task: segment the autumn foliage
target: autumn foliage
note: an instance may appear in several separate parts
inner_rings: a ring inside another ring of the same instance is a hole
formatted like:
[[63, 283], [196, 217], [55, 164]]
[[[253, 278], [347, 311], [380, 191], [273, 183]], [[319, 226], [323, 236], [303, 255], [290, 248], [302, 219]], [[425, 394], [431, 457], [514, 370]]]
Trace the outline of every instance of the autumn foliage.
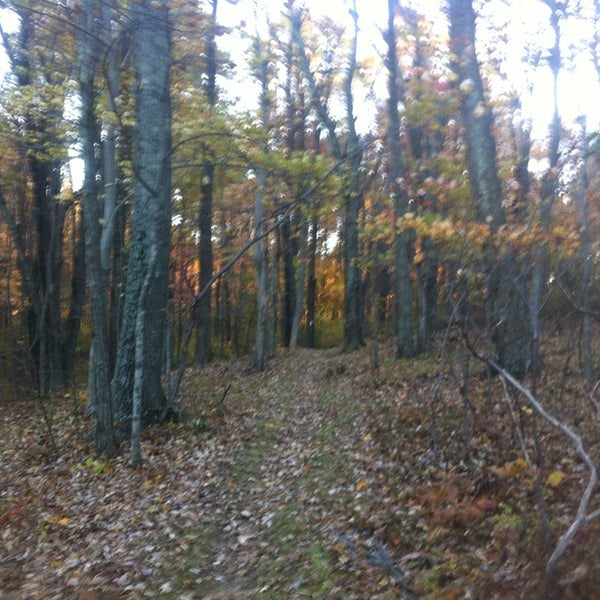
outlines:
[[[537, 0], [540, 16], [519, 62], [527, 89], [511, 74], [512, 26], [490, 3], [450, 0], [442, 20], [414, 3], [390, 1], [366, 51], [362, 37], [372, 24], [350, 0], [338, 16], [320, 15], [288, 0], [275, 15], [255, 11], [255, 23], [230, 21], [233, 8], [220, 2], [119, 2], [36, 2], [2, 2], [17, 19], [1, 31], [8, 67], [0, 93], [0, 440], [0, 594], [12, 598], [595, 598], [599, 579], [596, 476], [599, 407], [597, 346], [600, 143], [590, 115], [571, 118], [559, 110], [560, 83], [582, 56], [600, 73], [594, 30], [600, 21], [596, 4]], [[541, 72], [554, 82], [548, 122], [525, 105]], [[131, 441], [142, 437], [134, 469], [126, 455]], [[582, 38], [566, 44], [564, 33], [571, 24]], [[146, 154], [150, 141], [163, 150]]]

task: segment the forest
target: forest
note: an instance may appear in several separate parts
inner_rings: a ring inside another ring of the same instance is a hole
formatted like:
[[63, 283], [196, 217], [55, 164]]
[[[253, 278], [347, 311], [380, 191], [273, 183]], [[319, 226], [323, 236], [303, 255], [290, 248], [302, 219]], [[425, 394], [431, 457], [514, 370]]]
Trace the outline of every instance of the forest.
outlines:
[[597, 495], [600, 448], [599, 238], [600, 122], [600, 3], [596, 0], [413, 0], [312, 2], [305, 0], [0, 0], [0, 140], [0, 597], [101, 599], [486, 598], [597, 598], [600, 587], [600, 506]]

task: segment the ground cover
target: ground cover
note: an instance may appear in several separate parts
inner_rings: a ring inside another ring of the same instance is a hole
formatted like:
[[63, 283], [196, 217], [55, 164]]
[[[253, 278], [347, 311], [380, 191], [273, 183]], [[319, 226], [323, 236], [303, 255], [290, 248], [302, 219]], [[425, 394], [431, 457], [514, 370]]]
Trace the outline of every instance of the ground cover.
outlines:
[[[344, 355], [338, 349], [281, 351], [264, 373], [251, 372], [247, 358], [218, 362], [200, 370], [189, 368], [181, 390], [180, 422], [152, 428], [143, 435], [144, 467], [130, 468], [126, 449], [111, 463], [94, 457], [89, 422], [82, 414], [83, 391], [75, 388], [45, 402], [58, 450], [53, 449], [37, 401], [4, 404], [0, 426], [0, 598], [205, 598], [209, 599], [380, 598], [485, 599], [536, 598], [548, 551], [571, 523], [588, 476], [568, 440], [537, 417], [523, 399], [508, 393], [499, 378], [489, 379], [483, 368], [459, 353], [450, 360], [432, 357], [406, 361], [393, 359], [392, 347], [381, 345], [379, 368], [373, 368], [371, 348]], [[572, 361], [556, 347], [544, 376], [537, 384], [536, 395], [545, 405], [579, 433], [592, 457], [598, 457], [599, 425], [593, 398], [584, 393]], [[562, 559], [549, 598], [595, 598], [600, 587], [600, 526], [593, 521], [576, 537]]]

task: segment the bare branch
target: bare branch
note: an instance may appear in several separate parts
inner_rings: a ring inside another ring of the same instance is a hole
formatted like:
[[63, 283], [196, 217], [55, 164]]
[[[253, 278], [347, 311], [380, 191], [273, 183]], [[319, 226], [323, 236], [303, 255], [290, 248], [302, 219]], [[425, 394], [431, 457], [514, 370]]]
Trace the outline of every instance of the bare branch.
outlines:
[[551, 576], [554, 572], [558, 562], [580, 529], [600, 515], [600, 509], [588, 514], [588, 507], [597, 483], [598, 478], [596, 466], [584, 446], [582, 439], [564, 423], [548, 412], [529, 390], [507, 371], [493, 360], [483, 359], [498, 372], [500, 376], [521, 393], [527, 400], [532, 408], [548, 422], [570, 439], [576, 451], [589, 470], [588, 482], [581, 498], [575, 518], [567, 530], [560, 538], [547, 562], [545, 571], [547, 576]]

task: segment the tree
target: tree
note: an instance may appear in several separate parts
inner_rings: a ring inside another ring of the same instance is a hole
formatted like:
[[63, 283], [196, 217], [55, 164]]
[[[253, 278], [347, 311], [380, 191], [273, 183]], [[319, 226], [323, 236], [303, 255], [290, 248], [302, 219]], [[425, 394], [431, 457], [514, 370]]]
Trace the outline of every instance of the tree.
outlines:
[[3, 45], [10, 63], [14, 85], [13, 103], [2, 108], [10, 123], [11, 136], [20, 159], [21, 185], [12, 188], [19, 193], [13, 204], [4, 190], [2, 194], [2, 211], [9, 224], [18, 252], [18, 264], [26, 306], [27, 343], [30, 355], [32, 376], [39, 390], [43, 394], [69, 381], [72, 374], [85, 293], [83, 250], [83, 236], [77, 233], [71, 273], [70, 300], [68, 310], [63, 306], [64, 284], [64, 248], [65, 224], [70, 210], [75, 213], [75, 231], [81, 230], [77, 227], [77, 204], [63, 177], [68, 159], [67, 145], [69, 129], [63, 118], [69, 95], [68, 82], [72, 74], [70, 66], [73, 62], [71, 30], [57, 26], [65, 9], [51, 3], [42, 14], [36, 3], [23, 4], [9, 2], [8, 7], [20, 17], [20, 28], [12, 36], [0, 28]]
[[117, 450], [113, 422], [113, 406], [110, 382], [111, 378], [108, 331], [108, 270], [103, 263], [101, 250], [102, 228], [102, 209], [98, 195], [97, 175], [99, 166], [95, 150], [99, 138], [98, 123], [96, 117], [96, 92], [95, 79], [100, 53], [97, 25], [98, 21], [92, 0], [85, 0], [81, 6], [78, 50], [79, 76], [79, 88], [81, 103], [80, 132], [82, 157], [84, 162], [84, 177], [82, 193], [86, 231], [86, 243], [87, 279], [90, 299], [93, 340], [89, 367], [94, 399], [93, 406], [96, 413], [95, 438], [96, 453], [109, 457], [115, 456]]
[[591, 290], [594, 271], [593, 250], [593, 240], [590, 227], [590, 220], [588, 204], [588, 199], [590, 184], [588, 173], [589, 149], [589, 143], [585, 116], [580, 119], [581, 125], [581, 150], [582, 157], [578, 188], [576, 192], [576, 198], [579, 215], [582, 242], [581, 247], [581, 260], [582, 266], [581, 289], [582, 331], [583, 375], [587, 383], [591, 384], [593, 373], [592, 330], [592, 313]]
[[[542, 186], [538, 219], [542, 232], [547, 234], [551, 227], [552, 209], [556, 199], [558, 183], [559, 148], [562, 132], [562, 128], [558, 105], [558, 79], [560, 70], [562, 66], [560, 24], [561, 15], [567, 3], [546, 0], [545, 4], [550, 8], [550, 20], [553, 36], [553, 43], [550, 49], [548, 62], [552, 74], [553, 90], [551, 99], [553, 107], [549, 133], [548, 168], [542, 178]], [[541, 360], [539, 356], [540, 325], [541, 313], [545, 294], [547, 287], [549, 254], [547, 244], [544, 240], [536, 250], [532, 276], [530, 299], [533, 332], [533, 359], [535, 369], [539, 368]]]
[[[267, 255], [268, 246], [266, 238], [254, 244], [254, 260], [256, 284], [256, 303], [257, 317], [255, 343], [254, 366], [259, 371], [264, 370], [269, 353], [268, 324], [268, 302], [269, 277]], [[271, 109], [270, 102], [269, 85], [270, 55], [264, 53], [259, 39], [256, 35], [253, 46], [255, 65], [255, 76], [260, 85], [260, 111], [261, 127], [265, 135], [268, 130]], [[265, 229], [264, 205], [267, 174], [264, 168], [258, 167], [256, 175], [257, 181], [254, 202], [254, 218], [256, 237], [261, 237]]]
[[[213, 276], [213, 261], [212, 232], [215, 167], [214, 157], [208, 156], [202, 167], [201, 184], [201, 196], [198, 220], [199, 240], [199, 259], [200, 265], [199, 286], [202, 291]], [[217, 93], [216, 80], [218, 68], [217, 48], [216, 41], [218, 31], [217, 18], [218, 0], [211, 0], [212, 10], [206, 34], [206, 70], [204, 82], [204, 88], [209, 109], [214, 112], [217, 101]], [[197, 327], [196, 350], [196, 363], [203, 365], [210, 361], [212, 356], [211, 341], [211, 293], [210, 288], [197, 305], [195, 316]]]
[[488, 333], [493, 341], [498, 361], [509, 372], [520, 374], [539, 368], [539, 360], [532, 333], [531, 315], [528, 307], [525, 279], [519, 265], [517, 255], [510, 250], [499, 248], [498, 230], [507, 220], [502, 204], [502, 191], [496, 163], [496, 148], [493, 132], [493, 118], [484, 94], [484, 89], [476, 53], [475, 14], [471, 0], [448, 0], [448, 12], [450, 27], [450, 46], [455, 58], [454, 69], [458, 76], [461, 99], [460, 105], [466, 140], [469, 178], [476, 203], [478, 219], [489, 226], [490, 240], [483, 257], [487, 286], [486, 319], [489, 328]]
[[359, 215], [364, 203], [364, 183], [361, 171], [363, 150], [356, 128], [356, 117], [354, 109], [353, 82], [357, 68], [358, 18], [355, 1], [349, 11], [353, 25], [342, 75], [341, 94], [345, 112], [344, 121], [345, 136], [343, 140], [338, 128], [336, 120], [332, 117], [328, 105], [328, 96], [333, 86], [332, 79], [335, 68], [331, 62], [332, 56], [327, 57], [320, 69], [320, 75], [325, 78], [320, 82], [311, 66], [302, 32], [303, 15], [302, 11], [294, 7], [292, 0], [286, 3], [292, 35], [297, 48], [303, 75], [306, 79], [308, 89], [317, 117], [328, 136], [328, 142], [332, 156], [339, 161], [344, 161], [346, 180], [343, 196], [343, 218], [341, 239], [343, 258], [344, 280], [344, 349], [349, 350], [356, 349], [364, 344], [362, 278], [360, 265], [359, 228]]
[[[92, 106], [85, 109], [95, 113], [97, 122], [96, 130], [86, 133], [101, 150], [96, 159], [97, 164], [85, 163], [85, 171], [92, 169], [94, 176], [102, 185], [95, 184], [93, 210], [97, 209], [101, 212], [88, 226], [88, 230], [98, 229], [98, 239], [92, 243], [100, 246], [100, 263], [91, 268], [100, 268], [107, 280], [102, 287], [103, 301], [107, 307], [102, 309], [107, 315], [109, 381], [114, 370], [118, 334], [122, 310], [122, 287], [125, 280], [126, 251], [125, 246], [127, 219], [129, 212], [127, 199], [129, 192], [127, 182], [131, 151], [130, 142], [133, 122], [124, 116], [131, 101], [131, 91], [127, 84], [130, 79], [127, 60], [130, 38], [126, 33], [126, 28], [118, 30], [117, 6], [106, 1], [101, 7], [101, 19], [99, 12], [94, 9], [94, 20], [86, 26], [92, 27], [97, 40], [80, 39], [80, 44], [92, 43], [93, 51], [99, 55], [84, 60], [95, 59], [96, 78], [101, 82], [96, 83], [96, 89], [86, 97], [86, 102], [96, 102], [95, 111]], [[97, 338], [92, 336], [88, 374], [88, 413], [94, 413], [96, 409], [96, 393], [99, 389], [95, 377], [95, 345]], [[83, 28], [78, 34], [85, 39], [87, 29]], [[95, 207], [98, 202], [102, 204], [101, 208]]]
[[145, 0], [133, 4], [131, 9], [133, 45], [133, 58], [135, 69], [136, 126], [134, 144], [134, 161], [133, 220], [128, 273], [113, 385], [116, 417], [123, 424], [129, 424], [131, 417], [136, 347], [136, 316], [140, 308], [140, 296], [148, 273], [152, 274], [145, 304], [143, 340], [140, 351], [143, 355], [143, 372], [142, 409], [145, 421], [159, 418], [165, 405], [165, 398], [161, 383], [166, 314], [168, 299], [168, 274], [171, 220], [170, 214], [171, 182], [171, 110], [170, 87], [170, 26], [167, 0]]
[[[388, 127], [387, 131], [388, 157], [388, 173], [393, 201], [395, 222], [404, 216], [408, 208], [409, 200], [406, 185], [401, 184], [406, 177], [400, 133], [400, 118], [398, 105], [401, 100], [401, 75], [398, 63], [396, 29], [394, 19], [398, 6], [398, 0], [388, 0], [388, 26], [384, 36], [387, 45], [386, 64], [388, 71]], [[410, 259], [411, 232], [404, 228], [395, 234], [394, 245], [395, 293], [394, 297], [398, 356], [411, 357], [415, 352], [413, 336], [413, 309], [412, 290], [410, 278], [411, 258]]]

